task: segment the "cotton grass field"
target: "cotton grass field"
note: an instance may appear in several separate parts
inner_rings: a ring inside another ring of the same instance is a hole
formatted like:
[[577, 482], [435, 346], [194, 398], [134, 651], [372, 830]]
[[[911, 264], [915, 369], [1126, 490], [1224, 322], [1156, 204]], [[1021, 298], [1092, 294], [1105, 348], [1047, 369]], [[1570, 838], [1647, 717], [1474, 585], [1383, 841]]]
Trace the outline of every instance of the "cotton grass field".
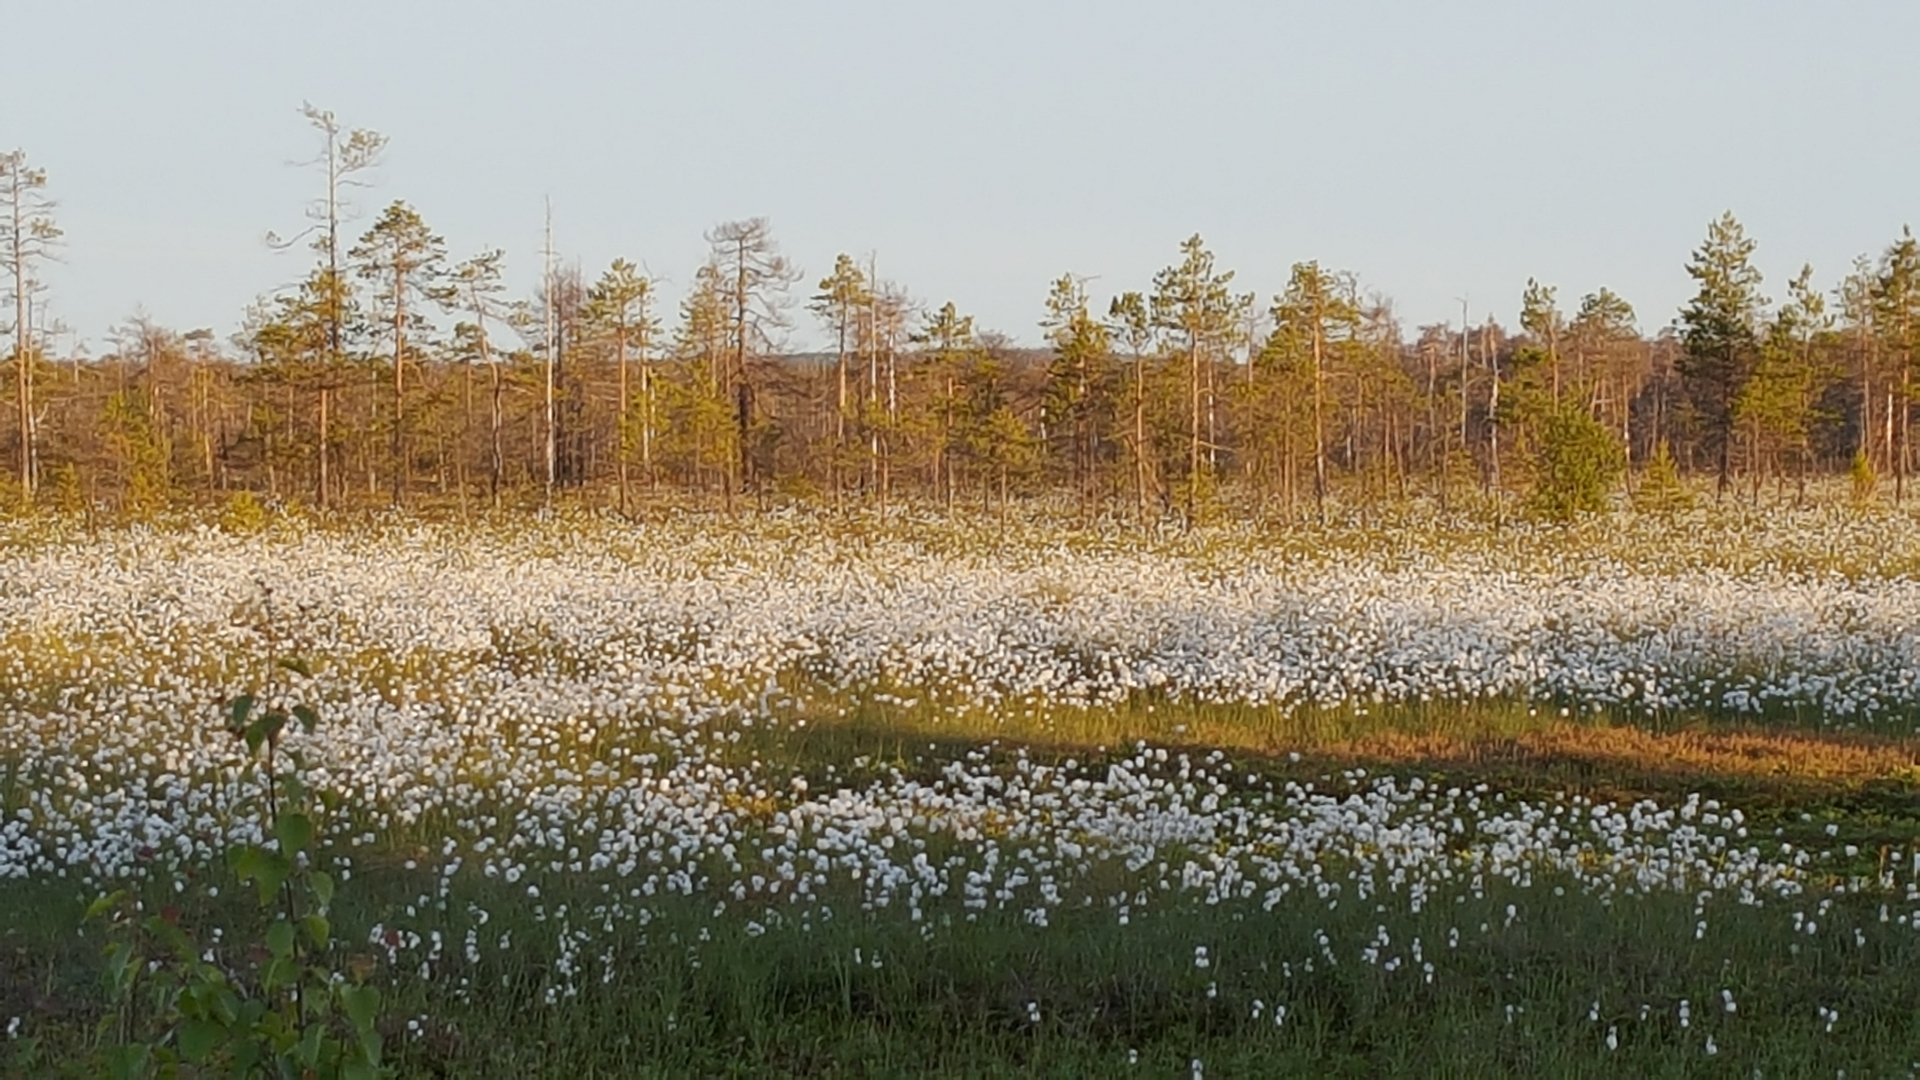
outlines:
[[[638, 525], [588, 514], [495, 524], [277, 519], [241, 530], [192, 524], [95, 530], [44, 520], [0, 528], [0, 1065], [11, 1075], [97, 1075], [118, 1044], [181, 1038], [151, 999], [103, 990], [104, 948], [157, 911], [244, 996], [262, 994], [267, 916], [228, 866], [232, 845], [277, 846], [257, 811], [267, 786], [225, 724], [237, 696], [312, 704], [320, 723], [284, 734], [318, 830], [302, 862], [330, 876], [329, 935], [309, 959], [333, 981], [377, 988], [380, 1058], [400, 1075], [1435, 1075], [1914, 1076], [1920, 1062], [1920, 534], [1905, 514], [1727, 510], [1550, 528], [1413, 514], [1297, 530], [1139, 531], [904, 515], [885, 521], [792, 510], [738, 518], [685, 514]], [[84, 916], [95, 899], [124, 888], [126, 918]]]

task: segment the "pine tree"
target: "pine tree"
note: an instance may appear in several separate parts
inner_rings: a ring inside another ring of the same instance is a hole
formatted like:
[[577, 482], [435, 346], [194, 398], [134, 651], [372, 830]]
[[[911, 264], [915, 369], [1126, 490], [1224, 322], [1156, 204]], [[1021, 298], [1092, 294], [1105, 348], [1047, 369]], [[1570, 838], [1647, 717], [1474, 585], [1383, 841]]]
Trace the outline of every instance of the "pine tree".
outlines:
[[1684, 352], [1680, 370], [1706, 445], [1716, 458], [1716, 493], [1724, 494], [1730, 481], [1737, 404], [1757, 362], [1760, 327], [1767, 301], [1760, 293], [1761, 275], [1751, 262], [1755, 244], [1730, 212], [1710, 224], [1707, 238], [1687, 266], [1687, 272], [1699, 285], [1699, 292], [1681, 311], [1679, 321]]
[[837, 506], [845, 491], [840, 471], [848, 464], [849, 444], [848, 434], [851, 400], [850, 360], [859, 342], [861, 313], [872, 301], [871, 284], [850, 255], [843, 253], [837, 256], [832, 273], [818, 283], [819, 292], [809, 302], [809, 307], [827, 327], [835, 342], [835, 403], [833, 419], [833, 448], [829, 468], [829, 482]]
[[1041, 323], [1053, 350], [1043, 408], [1046, 429], [1065, 432], [1072, 485], [1081, 503], [1083, 515], [1090, 511], [1106, 413], [1106, 390], [1111, 350], [1108, 329], [1091, 315], [1084, 280], [1068, 273], [1054, 282], [1047, 301], [1047, 314]]
[[1310, 397], [1316, 511], [1324, 518], [1328, 489], [1327, 458], [1328, 431], [1327, 416], [1331, 403], [1331, 377], [1358, 335], [1361, 317], [1355, 282], [1351, 274], [1323, 270], [1315, 261], [1294, 264], [1286, 291], [1276, 298], [1271, 312], [1277, 336], [1283, 334], [1300, 349], [1306, 364], [1306, 383]]
[[425, 351], [429, 325], [420, 309], [422, 304], [437, 293], [444, 270], [445, 250], [443, 240], [429, 229], [417, 211], [402, 201], [392, 202], [348, 254], [359, 277], [373, 283], [377, 333], [387, 338], [391, 349], [392, 406], [389, 435], [391, 501], [397, 505], [404, 501], [410, 470], [407, 430], [407, 370], [414, 351]]
[[268, 232], [268, 245], [283, 250], [307, 236], [320, 257], [317, 271], [303, 283], [297, 306], [308, 307], [324, 328], [324, 353], [317, 360], [325, 375], [317, 381], [317, 503], [323, 511], [329, 506], [331, 482], [332, 397], [339, 388], [338, 377], [348, 358], [347, 336], [355, 313], [354, 297], [344, 275], [340, 230], [342, 222], [352, 217], [355, 208], [345, 197], [345, 189], [363, 185], [356, 176], [377, 166], [387, 138], [369, 129], [344, 130], [333, 113], [303, 102], [300, 113], [321, 136], [321, 152], [305, 164], [324, 172], [323, 196], [308, 207], [306, 215], [311, 225], [287, 239]]
[[[635, 441], [639, 442], [643, 468], [652, 487], [654, 396], [649, 351], [660, 325], [651, 310], [653, 281], [627, 259], [615, 259], [588, 292], [585, 313], [588, 332], [613, 351], [617, 376], [617, 447], [616, 468], [620, 512], [626, 514], [629, 508], [629, 463]], [[629, 358], [638, 354], [642, 416], [637, 439], [630, 418], [632, 399], [629, 381]]]
[[1632, 465], [1632, 421], [1634, 400], [1648, 375], [1647, 349], [1637, 330], [1635, 311], [1628, 302], [1605, 287], [1583, 297], [1567, 332], [1568, 346], [1573, 355], [1574, 380], [1591, 386], [1590, 399], [1593, 414], [1607, 423], [1620, 442], [1629, 471]]
[[1904, 480], [1910, 466], [1911, 448], [1910, 429], [1915, 353], [1920, 347], [1920, 246], [1909, 229], [1903, 229], [1902, 235], [1884, 254], [1873, 291], [1876, 320], [1883, 338], [1883, 354], [1891, 364], [1887, 439], [1893, 463], [1896, 504], [1904, 498]]
[[1245, 301], [1228, 291], [1234, 272], [1216, 272], [1214, 257], [1197, 233], [1181, 244], [1182, 261], [1155, 274], [1151, 305], [1153, 323], [1172, 337], [1177, 351], [1185, 357], [1188, 367], [1188, 449], [1186, 466], [1185, 511], [1189, 526], [1195, 521], [1197, 496], [1212, 483], [1207, 422], [1211, 406], [1212, 368], [1228, 352], [1238, 330]]
[[1774, 460], [1776, 473], [1784, 480], [1783, 457], [1790, 460], [1801, 492], [1811, 463], [1813, 426], [1819, 421], [1818, 406], [1832, 379], [1822, 360], [1822, 348], [1831, 326], [1824, 298], [1812, 284], [1812, 268], [1806, 265], [1788, 285], [1789, 298], [1766, 325], [1753, 375], [1744, 387], [1736, 406], [1737, 426], [1749, 445], [1754, 488], [1757, 494], [1763, 461]]
[[1624, 469], [1624, 457], [1617, 439], [1582, 407], [1564, 402], [1546, 416], [1541, 425], [1539, 458], [1528, 508], [1551, 520], [1568, 521], [1582, 514], [1605, 511], [1608, 496]]
[[1639, 486], [1633, 493], [1633, 503], [1636, 510], [1646, 513], [1665, 515], [1683, 511], [1692, 507], [1692, 497], [1680, 478], [1677, 466], [1665, 440], [1660, 440], [1656, 443]]
[[1148, 392], [1147, 360], [1155, 338], [1149, 303], [1144, 295], [1136, 291], [1127, 291], [1114, 298], [1110, 303], [1105, 327], [1110, 337], [1124, 343], [1128, 349], [1131, 370], [1128, 391], [1131, 419], [1127, 440], [1133, 467], [1137, 522], [1144, 526], [1150, 515], [1151, 495], [1157, 488], [1153, 467], [1157, 456], [1152, 451], [1146, 419]]
[[910, 340], [922, 346], [920, 372], [925, 385], [923, 412], [908, 426], [916, 433], [928, 471], [928, 491], [951, 509], [956, 499], [957, 452], [973, 421], [965, 395], [972, 391], [969, 369], [977, 351], [972, 317], [961, 315], [951, 300], [926, 318], [922, 328]]

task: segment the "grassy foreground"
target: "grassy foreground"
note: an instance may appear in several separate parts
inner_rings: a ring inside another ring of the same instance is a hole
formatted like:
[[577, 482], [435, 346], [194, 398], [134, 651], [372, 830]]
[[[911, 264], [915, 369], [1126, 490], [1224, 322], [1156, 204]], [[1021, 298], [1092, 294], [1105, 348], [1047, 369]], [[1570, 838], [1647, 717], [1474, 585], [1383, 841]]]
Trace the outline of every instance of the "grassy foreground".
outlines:
[[[81, 916], [102, 892], [125, 885], [242, 987], [263, 980], [267, 921], [221, 857], [258, 790], [217, 736], [219, 704], [290, 649], [319, 658], [303, 692], [326, 714], [319, 734], [294, 741], [312, 763], [320, 832], [311, 861], [339, 881], [321, 966], [380, 989], [384, 1060], [399, 1076], [1911, 1076], [1920, 1073], [1920, 747], [1910, 667], [1920, 543], [1909, 519], [1626, 523], [1533, 533], [1405, 527], [1135, 538], [911, 520], [875, 527], [771, 516], [738, 522], [566, 523], [535, 529], [273, 526], [286, 534], [0, 534], [0, 804], [0, 1076], [96, 1076], [114, 1043], [173, 1034], [104, 987], [106, 928]], [[261, 617], [264, 579], [283, 618]]]
[[[655, 1076], [1174, 1075], [1910, 1075], [1920, 1060], [1920, 934], [1912, 885], [1920, 816], [1910, 743], [1680, 725], [1670, 734], [1491, 710], [1475, 733], [1468, 715], [1381, 709], [1369, 735], [1352, 716], [1283, 752], [1216, 755], [1250, 789], [1305, 782], [1335, 795], [1362, 790], [1380, 774], [1485, 792], [1489, 802], [1565, 793], [1597, 801], [1678, 803], [1693, 793], [1743, 813], [1753, 833], [1814, 852], [1806, 898], [1748, 906], [1727, 895], [1604, 895], [1549, 874], [1526, 885], [1445, 883], [1415, 902], [1405, 890], [1334, 899], [1296, 892], [1277, 903], [1173, 895], [1121, 918], [1108, 903], [1064, 904], [1041, 926], [1018, 910], [973, 910], [931, 899], [915, 919], [837, 882], [803, 912], [751, 907], [708, 895], [650, 897], [647, 917], [584, 944], [576, 932], [619, 908], [623, 895], [596, 874], [538, 868], [511, 884], [466, 869], [448, 876], [428, 866], [440, 824], [428, 821], [335, 849], [357, 867], [334, 915], [340, 937], [378, 965], [390, 1062], [403, 1075]], [[0, 1049], [9, 1075], [85, 1075], [107, 1008], [99, 987], [100, 934], [78, 923], [89, 889], [60, 880], [0, 884], [0, 1021], [24, 1016], [34, 1036]], [[1124, 751], [1061, 732], [1043, 745], [936, 727], [949, 722], [879, 705], [838, 721], [743, 731], [720, 755], [844, 788], [934, 776], [961, 759], [1000, 774], [1071, 760], [1091, 774]], [[205, 894], [220, 871], [147, 884], [152, 904], [177, 906], [184, 923], [244, 933], [246, 908]], [[1100, 721], [1108, 745], [1177, 725], [1205, 744], [1220, 734], [1211, 711], [1165, 707]], [[1110, 865], [1087, 896], [1140, 888], [1143, 875]], [[369, 827], [345, 810], [328, 832], [349, 838]]]

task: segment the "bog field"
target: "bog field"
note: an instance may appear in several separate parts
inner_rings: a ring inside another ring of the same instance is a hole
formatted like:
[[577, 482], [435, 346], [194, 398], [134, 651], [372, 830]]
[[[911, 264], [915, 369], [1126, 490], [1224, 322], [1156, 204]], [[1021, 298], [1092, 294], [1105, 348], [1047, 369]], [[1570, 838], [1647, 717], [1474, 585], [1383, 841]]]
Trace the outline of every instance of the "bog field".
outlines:
[[520, 1076], [1910, 1076], [1920, 1069], [1920, 528], [1896, 511], [1724, 509], [1551, 527], [1406, 513], [1297, 529], [1138, 530], [897, 513], [887, 520], [807, 511], [471, 523], [278, 520], [106, 529], [39, 519], [0, 527], [0, 1075], [231, 1075], [253, 1063], [285, 1075]]

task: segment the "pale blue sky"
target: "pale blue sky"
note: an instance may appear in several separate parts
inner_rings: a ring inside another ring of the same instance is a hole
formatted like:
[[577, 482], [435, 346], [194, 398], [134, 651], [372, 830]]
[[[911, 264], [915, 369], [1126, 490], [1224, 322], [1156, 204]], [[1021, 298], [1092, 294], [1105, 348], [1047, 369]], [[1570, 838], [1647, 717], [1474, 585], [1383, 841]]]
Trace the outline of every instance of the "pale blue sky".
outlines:
[[1559, 285], [1565, 302], [1605, 284], [1634, 302], [1648, 331], [1667, 323], [1689, 288], [1681, 265], [1714, 214], [1732, 208], [1756, 235], [1771, 294], [1805, 260], [1831, 285], [1856, 253], [1879, 250], [1919, 213], [1920, 3], [1665, 0], [1252, 3], [889, 2], [191, 3], [13, 0], [0, 10], [9, 68], [0, 97], [0, 147], [21, 147], [49, 171], [70, 243], [51, 278], [54, 311], [99, 352], [108, 327], [139, 307], [167, 325], [232, 331], [246, 302], [302, 273], [305, 254], [270, 255], [261, 234], [296, 229], [317, 177], [287, 164], [315, 148], [297, 108], [305, 98], [392, 140], [365, 211], [404, 197], [461, 253], [504, 245], [517, 286], [530, 287], [537, 271], [542, 197], [554, 200], [557, 246], [591, 273], [618, 254], [646, 263], [677, 296], [704, 252], [701, 231], [722, 220], [764, 214], [812, 284], [840, 251], [878, 253], [881, 271], [933, 305], [951, 299], [986, 325], [1031, 342], [1049, 279], [1066, 270], [1093, 276], [1096, 294], [1144, 286], [1196, 230], [1264, 303], [1298, 259], [1347, 268], [1394, 301], [1407, 327], [1457, 316], [1459, 296], [1509, 322], [1528, 275]]

